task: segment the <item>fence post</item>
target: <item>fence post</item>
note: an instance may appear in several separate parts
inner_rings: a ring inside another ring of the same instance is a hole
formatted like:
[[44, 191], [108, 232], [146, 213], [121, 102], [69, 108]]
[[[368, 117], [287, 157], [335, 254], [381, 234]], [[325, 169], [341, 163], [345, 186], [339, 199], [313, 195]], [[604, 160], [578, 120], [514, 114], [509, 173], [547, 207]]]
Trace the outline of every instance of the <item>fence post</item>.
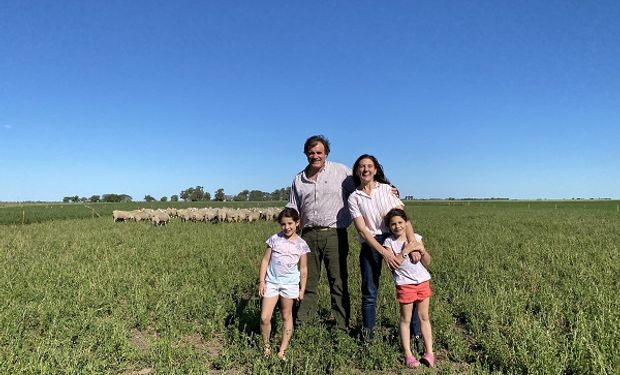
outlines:
[[22, 225], [24, 225], [25, 224], [26, 216], [25, 210], [23, 210], [22, 213]]

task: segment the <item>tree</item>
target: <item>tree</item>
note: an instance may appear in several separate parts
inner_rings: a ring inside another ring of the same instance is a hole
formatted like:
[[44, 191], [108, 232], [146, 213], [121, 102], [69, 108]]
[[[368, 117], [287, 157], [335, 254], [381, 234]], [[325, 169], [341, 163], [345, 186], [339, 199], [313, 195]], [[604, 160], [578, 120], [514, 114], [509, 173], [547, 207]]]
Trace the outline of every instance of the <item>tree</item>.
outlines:
[[274, 190], [271, 194], [268, 194], [268, 198], [269, 200], [278, 201], [288, 201], [290, 194], [291, 188], [290, 186], [288, 187]]
[[126, 194], [121, 194], [120, 197], [120, 201], [123, 202], [130, 202], [132, 201], [132, 197]]
[[203, 198], [204, 201], [208, 201], [211, 200], [211, 196], [209, 192], [205, 192]]
[[160, 198], [160, 202], [166, 202], [168, 201], [168, 197], [167, 196], [163, 196]]
[[174, 202], [178, 202], [179, 198], [179, 196], [175, 194], [176, 195], [172, 195], [170, 198], [170, 201]]
[[233, 198], [234, 201], [247, 201], [249, 197], [249, 191], [247, 190], [243, 190], [234, 197]]
[[181, 199], [185, 200], [186, 201], [199, 201], [204, 200], [205, 196], [204, 190], [202, 186], [197, 186], [194, 188], [191, 187], [187, 189], [182, 191], [180, 195]]
[[155, 201], [155, 198], [150, 195], [145, 195], [144, 200], [146, 202], [151, 202]]
[[102, 198], [98, 195], [92, 195], [89, 199], [90, 202], [95, 203], [100, 201], [101, 199]]
[[79, 196], [75, 195], [75, 196], [70, 197], [70, 200], [75, 203], [79, 202], [80, 199]]
[[249, 200], [252, 201], [261, 201], [265, 200], [266, 193], [263, 192], [258, 190], [251, 190], [249, 194]]
[[104, 194], [101, 199], [104, 202], [130, 202], [132, 201], [132, 197], [128, 195], [124, 194], [115, 194], [111, 193], [113, 194]]
[[71, 199], [70, 197], [66, 196], [64, 196], [62, 201], [64, 202], [62, 203], [69, 203]]
[[220, 188], [216, 190], [214, 198], [215, 201], [225, 201], [225, 196], [224, 189], [222, 188]]

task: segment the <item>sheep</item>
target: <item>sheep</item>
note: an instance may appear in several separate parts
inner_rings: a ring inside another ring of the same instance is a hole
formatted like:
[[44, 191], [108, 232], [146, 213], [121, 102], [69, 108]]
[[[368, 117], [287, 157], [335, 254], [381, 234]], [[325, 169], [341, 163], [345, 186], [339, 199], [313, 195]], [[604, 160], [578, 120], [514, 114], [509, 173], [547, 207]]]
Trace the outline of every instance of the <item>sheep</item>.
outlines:
[[133, 214], [134, 220], [138, 222], [144, 220], [148, 220], [152, 217], [147, 212], [140, 210], [136, 211], [133, 211]]
[[113, 221], [115, 222], [120, 221], [124, 221], [133, 220], [134, 218], [132, 213], [130, 212], [119, 210], [113, 210]]
[[260, 212], [260, 218], [267, 221], [271, 221], [269, 220], [276, 221], [277, 217], [281, 209], [280, 208], [272, 207], [268, 207], [270, 208], [266, 208], [261, 211]]
[[161, 211], [157, 211], [151, 216], [151, 220], [154, 225], [165, 225], [169, 222], [170, 218], [170, 217], [167, 212]]
[[190, 216], [192, 221], [194, 222], [201, 221], [205, 221], [205, 210], [199, 209], [194, 211], [190, 214]]
[[227, 214], [227, 210], [222, 208], [221, 208], [217, 210], [216, 219], [217, 222], [221, 222], [226, 221]]
[[237, 210], [229, 210], [226, 215], [226, 221], [229, 222], [239, 222], [241, 217], [241, 214], [239, 209], [235, 209]]
[[209, 222], [216, 221], [217, 219], [217, 210], [212, 208], [208, 208], [207, 210], [206, 208], [205, 218], [205, 222]]
[[186, 221], [191, 220], [191, 216], [192, 212], [188, 209], [180, 209], [178, 210], [177, 211], [177, 216], [180, 218], [181, 222], [185, 222]]
[[251, 222], [256, 221], [260, 219], [260, 212], [259, 212], [255, 210], [248, 210], [246, 214], [245, 219], [247, 222]]

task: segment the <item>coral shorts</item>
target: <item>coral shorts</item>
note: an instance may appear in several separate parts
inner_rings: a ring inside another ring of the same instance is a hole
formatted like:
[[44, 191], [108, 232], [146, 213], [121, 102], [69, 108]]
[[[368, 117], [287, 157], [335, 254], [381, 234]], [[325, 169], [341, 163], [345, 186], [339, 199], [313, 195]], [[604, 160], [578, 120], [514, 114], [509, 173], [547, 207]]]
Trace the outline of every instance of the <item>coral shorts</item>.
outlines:
[[419, 284], [414, 284], [396, 285], [396, 295], [397, 299], [400, 304], [407, 304], [421, 301], [428, 298], [432, 295], [432, 291], [430, 287], [430, 281], [426, 281]]

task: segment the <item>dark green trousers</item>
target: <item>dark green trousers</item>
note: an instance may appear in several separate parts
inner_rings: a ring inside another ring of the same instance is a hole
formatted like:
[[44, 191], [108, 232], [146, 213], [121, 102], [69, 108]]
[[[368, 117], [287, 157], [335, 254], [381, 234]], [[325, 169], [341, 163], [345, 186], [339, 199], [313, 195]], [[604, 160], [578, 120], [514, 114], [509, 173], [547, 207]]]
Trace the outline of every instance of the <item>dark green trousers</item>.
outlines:
[[349, 249], [347, 229], [304, 229], [302, 233], [302, 237], [310, 247], [311, 251], [307, 256], [308, 275], [305, 295], [299, 306], [296, 316], [298, 323], [303, 324], [309, 323], [317, 318], [318, 300], [318, 287], [321, 275], [322, 264], [325, 265], [330, 291], [332, 313], [338, 328], [348, 330], [350, 315], [350, 298], [348, 288], [347, 260]]

